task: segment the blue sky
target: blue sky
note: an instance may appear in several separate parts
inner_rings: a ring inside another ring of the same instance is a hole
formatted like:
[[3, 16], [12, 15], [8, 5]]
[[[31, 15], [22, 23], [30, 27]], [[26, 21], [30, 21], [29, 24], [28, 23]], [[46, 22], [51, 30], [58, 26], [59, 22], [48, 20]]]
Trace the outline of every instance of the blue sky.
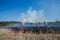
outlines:
[[[36, 18], [34, 20], [36, 20], [37, 18], [37, 16], [41, 18], [38, 18], [39, 21], [43, 20], [43, 21], [45, 20], [45, 21], [55, 21], [57, 19], [57, 20], [60, 20], [60, 0], [0, 0], [0, 21], [18, 21], [22, 19], [23, 20], [27, 21], [28, 20], [28, 18], [31, 18], [32, 19], [32, 16], [31, 15], [35, 16], [33, 18]], [[29, 15], [28, 10], [30, 10], [30, 16], [28, 16], [28, 18], [26, 17], [26, 15]], [[22, 15], [23, 14], [25, 15], [24, 17], [26, 18], [22, 19], [23, 17], [20, 16], [24, 16]], [[41, 14], [38, 16], [38, 14]], [[33, 20], [31, 20], [31, 23]], [[31, 9], [31, 10], [30, 9]], [[41, 13], [42, 12], [42, 13]], [[42, 16], [41, 16], [42, 15]], [[30, 20], [30, 19], [29, 20]]]

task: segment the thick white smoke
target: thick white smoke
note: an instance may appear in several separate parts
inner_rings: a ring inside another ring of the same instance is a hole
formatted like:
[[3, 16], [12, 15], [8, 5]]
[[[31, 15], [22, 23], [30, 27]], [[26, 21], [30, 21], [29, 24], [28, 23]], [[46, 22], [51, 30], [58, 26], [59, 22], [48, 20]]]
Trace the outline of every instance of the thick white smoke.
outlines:
[[39, 22], [43, 22], [45, 19], [43, 12], [44, 14], [44, 10], [41, 10], [37, 11], [32, 9], [32, 7], [28, 7], [30, 8], [25, 12], [21, 13], [19, 19], [21, 22], [33, 22], [31, 23]]

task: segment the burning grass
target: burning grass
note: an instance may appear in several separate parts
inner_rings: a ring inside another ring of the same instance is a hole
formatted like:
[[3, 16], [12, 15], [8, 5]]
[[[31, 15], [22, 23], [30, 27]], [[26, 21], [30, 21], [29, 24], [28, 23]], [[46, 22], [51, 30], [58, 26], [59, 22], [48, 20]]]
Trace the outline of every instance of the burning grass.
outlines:
[[[28, 33], [23, 34], [19, 32], [18, 33], [14, 33], [12, 30], [8, 29], [0, 29], [0, 40], [60, 40], [60, 34], [41, 34], [43, 33], [38, 34]], [[10, 30], [10, 31], [9, 32], [9, 30]]]

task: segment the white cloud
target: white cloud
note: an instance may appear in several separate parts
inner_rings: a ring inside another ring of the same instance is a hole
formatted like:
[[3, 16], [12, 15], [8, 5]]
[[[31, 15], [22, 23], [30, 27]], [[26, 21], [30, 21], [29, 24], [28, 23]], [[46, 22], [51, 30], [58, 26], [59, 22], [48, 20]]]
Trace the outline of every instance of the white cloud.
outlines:
[[43, 12], [44, 14], [44, 10], [41, 10], [37, 11], [32, 9], [32, 7], [28, 7], [30, 8], [25, 12], [21, 13], [18, 19], [19, 21], [24, 22], [34, 22], [32, 23], [39, 22], [43, 22], [45, 19]]

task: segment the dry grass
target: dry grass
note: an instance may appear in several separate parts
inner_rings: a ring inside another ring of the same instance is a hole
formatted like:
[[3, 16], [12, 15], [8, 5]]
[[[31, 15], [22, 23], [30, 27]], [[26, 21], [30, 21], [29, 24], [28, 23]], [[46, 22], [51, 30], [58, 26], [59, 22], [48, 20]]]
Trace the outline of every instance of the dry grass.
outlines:
[[[0, 29], [0, 40], [60, 40], [60, 34], [47, 34], [49, 35], [45, 34], [30, 34], [32, 33], [28, 34], [17, 33], [15, 34], [7, 29]], [[47, 36], [48, 36], [48, 37], [47, 38]]]

